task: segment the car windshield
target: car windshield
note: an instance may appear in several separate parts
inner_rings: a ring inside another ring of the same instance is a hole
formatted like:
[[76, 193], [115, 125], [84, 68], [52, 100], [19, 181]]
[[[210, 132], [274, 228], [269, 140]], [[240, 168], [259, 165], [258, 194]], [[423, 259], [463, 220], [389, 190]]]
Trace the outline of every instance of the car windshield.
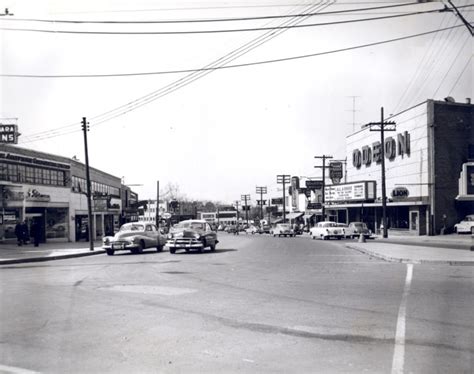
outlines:
[[124, 231], [142, 231], [144, 230], [144, 226], [139, 224], [126, 224], [122, 226], [119, 231], [123, 232]]
[[192, 229], [199, 230], [204, 230], [205, 228], [205, 224], [203, 223], [197, 222], [193, 222], [188, 226]]
[[358, 228], [365, 228], [367, 227], [365, 223], [361, 222], [358, 222], [354, 223], [354, 226]]
[[324, 223], [323, 226], [324, 227], [337, 227], [336, 223], [332, 222], [326, 222], [328, 223]]
[[474, 216], [466, 216], [464, 220], [465, 221], [471, 222], [474, 221]]

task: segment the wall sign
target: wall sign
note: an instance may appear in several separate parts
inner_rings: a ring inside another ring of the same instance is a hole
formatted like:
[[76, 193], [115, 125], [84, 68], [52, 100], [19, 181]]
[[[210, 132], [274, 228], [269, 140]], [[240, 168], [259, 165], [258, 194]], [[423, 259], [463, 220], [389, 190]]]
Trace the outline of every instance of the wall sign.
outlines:
[[[385, 159], [393, 160], [398, 156], [410, 155], [410, 134], [406, 131], [403, 133], [397, 134], [397, 141], [392, 137], [385, 137], [384, 144]], [[362, 165], [369, 167], [373, 162], [380, 163], [382, 152], [381, 143], [378, 141], [369, 146], [364, 146], [360, 149], [353, 150], [352, 159], [353, 166], [360, 170]]]
[[17, 144], [18, 140], [18, 129], [17, 125], [13, 124], [4, 124], [0, 122], [0, 143], [2, 143]]
[[409, 196], [409, 192], [407, 188], [405, 187], [397, 187], [392, 190], [391, 195], [393, 199], [404, 199], [408, 197]]

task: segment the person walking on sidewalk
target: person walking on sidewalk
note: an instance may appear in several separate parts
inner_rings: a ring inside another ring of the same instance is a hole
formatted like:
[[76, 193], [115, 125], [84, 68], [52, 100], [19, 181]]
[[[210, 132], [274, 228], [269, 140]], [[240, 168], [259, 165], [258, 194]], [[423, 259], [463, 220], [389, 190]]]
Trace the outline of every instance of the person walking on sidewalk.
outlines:
[[28, 226], [25, 220], [21, 224], [21, 231], [22, 241], [25, 245], [29, 242], [30, 238]]
[[18, 221], [15, 227], [15, 234], [17, 238], [17, 244], [18, 246], [22, 246], [23, 242], [23, 231], [22, 224]]
[[40, 236], [40, 226], [36, 220], [34, 220], [31, 226], [31, 234], [34, 240], [34, 246], [37, 247], [39, 246]]

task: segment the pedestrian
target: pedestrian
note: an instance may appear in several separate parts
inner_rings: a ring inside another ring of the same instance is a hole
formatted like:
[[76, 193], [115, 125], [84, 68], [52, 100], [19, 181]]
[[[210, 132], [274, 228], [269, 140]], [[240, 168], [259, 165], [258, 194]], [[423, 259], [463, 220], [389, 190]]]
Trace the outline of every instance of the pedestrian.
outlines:
[[26, 222], [27, 221], [23, 221], [21, 225], [21, 229], [22, 243], [26, 245], [29, 241], [30, 236], [29, 235], [29, 231], [28, 226]]
[[22, 225], [19, 220], [17, 223], [15, 227], [15, 234], [17, 238], [17, 244], [18, 246], [22, 246], [23, 242], [23, 234]]
[[32, 222], [31, 229], [31, 234], [33, 238], [34, 242], [34, 246], [37, 247], [39, 246], [40, 236], [41, 235], [40, 230], [40, 226], [36, 220]]

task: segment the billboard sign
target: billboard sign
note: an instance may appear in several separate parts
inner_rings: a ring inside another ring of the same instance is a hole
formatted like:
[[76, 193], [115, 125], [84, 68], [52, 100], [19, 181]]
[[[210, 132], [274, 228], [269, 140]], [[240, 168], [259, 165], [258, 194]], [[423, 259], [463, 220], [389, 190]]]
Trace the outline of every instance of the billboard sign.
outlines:
[[317, 203], [311, 202], [313, 203], [308, 203], [307, 205], [307, 209], [310, 210], [315, 210], [322, 209], [322, 205], [321, 203]]
[[283, 198], [272, 198], [271, 201], [271, 205], [283, 205]]

